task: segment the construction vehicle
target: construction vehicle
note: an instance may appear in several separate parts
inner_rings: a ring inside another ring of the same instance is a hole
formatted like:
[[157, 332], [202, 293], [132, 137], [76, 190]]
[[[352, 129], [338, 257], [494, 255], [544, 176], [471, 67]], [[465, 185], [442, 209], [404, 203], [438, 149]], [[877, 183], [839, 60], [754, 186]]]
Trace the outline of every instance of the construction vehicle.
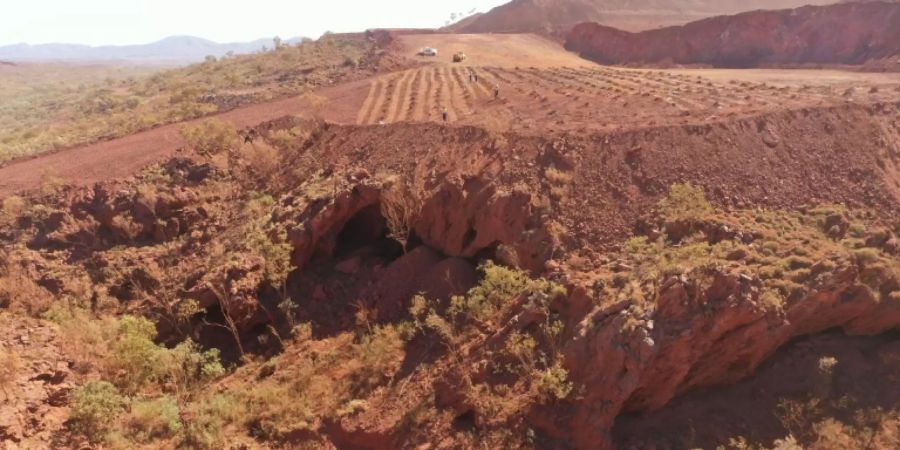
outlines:
[[465, 53], [461, 52], [458, 52], [453, 55], [453, 62], [455, 63], [459, 63], [465, 61], [467, 57]]

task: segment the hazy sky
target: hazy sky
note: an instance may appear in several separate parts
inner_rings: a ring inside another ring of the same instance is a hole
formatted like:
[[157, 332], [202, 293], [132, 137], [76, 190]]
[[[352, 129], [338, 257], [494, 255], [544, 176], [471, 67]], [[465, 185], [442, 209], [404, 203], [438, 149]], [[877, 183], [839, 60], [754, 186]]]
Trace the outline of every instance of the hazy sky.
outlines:
[[297, 36], [317, 37], [325, 31], [356, 31], [379, 27], [434, 27], [443, 25], [452, 13], [467, 12], [473, 8], [484, 11], [507, 1], [505, 0], [250, 0], [4, 0], [0, 17], [0, 45], [24, 42], [35, 44], [53, 42], [76, 43], [94, 45], [147, 43], [171, 35], [194, 35], [222, 42], [245, 41], [266, 37], [280, 36], [286, 38]]

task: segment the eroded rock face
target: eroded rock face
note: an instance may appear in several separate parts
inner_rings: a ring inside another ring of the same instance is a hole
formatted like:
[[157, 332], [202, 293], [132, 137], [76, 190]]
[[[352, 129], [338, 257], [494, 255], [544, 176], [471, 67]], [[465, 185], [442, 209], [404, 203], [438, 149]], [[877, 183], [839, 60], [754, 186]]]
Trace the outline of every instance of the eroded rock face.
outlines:
[[[518, 267], [539, 273], [559, 242], [552, 226], [541, 219], [533, 207], [534, 199], [529, 192], [499, 189], [495, 184], [480, 178], [463, 179], [451, 180], [440, 185], [434, 192], [417, 194], [424, 198], [420, 211], [410, 217], [410, 227], [421, 242], [446, 256], [472, 258], [484, 251], [494, 251], [501, 244], [512, 253], [505, 258]], [[297, 201], [281, 219], [295, 224], [289, 230], [289, 238], [294, 247], [293, 262], [300, 270], [315, 256], [333, 256], [340, 235], [350, 220], [370, 208], [379, 207], [386, 184], [366, 176], [353, 177], [360, 181], [345, 182], [339, 191], [331, 195]]]
[[474, 178], [447, 183], [426, 201], [415, 227], [416, 233], [424, 242], [448, 255], [471, 258], [481, 251], [494, 248], [502, 243], [516, 254], [512, 261], [521, 268], [534, 272], [540, 272], [556, 244], [547, 224], [539, 219], [533, 207], [534, 200], [531, 193], [518, 190], [509, 191], [501, 189], [496, 185], [480, 178]]
[[77, 189], [65, 196], [57, 207], [37, 211], [25, 218], [38, 231], [28, 245], [37, 249], [76, 249], [75, 256], [85, 256], [95, 250], [109, 248], [116, 245], [133, 245], [139, 242], [161, 243], [170, 241], [192, 230], [208, 216], [197, 193], [191, 187], [158, 187], [151, 191], [134, 190], [132, 186], [109, 183], [100, 183], [90, 188]]
[[598, 306], [574, 327], [574, 339], [565, 347], [566, 361], [571, 377], [577, 384], [577, 399], [572, 404], [571, 415], [539, 419], [540, 423], [556, 423], [549, 428], [553, 434], [568, 435], [578, 448], [612, 448], [609, 432], [616, 417], [623, 412], [651, 411], [661, 408], [678, 395], [701, 387], [733, 383], [750, 374], [768, 357], [792, 338], [839, 328], [852, 335], [875, 335], [900, 326], [900, 303], [881, 292], [875, 292], [862, 281], [860, 267], [853, 261], [840, 261], [840, 265], [826, 282], [816, 286], [801, 298], [788, 301], [779, 312], [760, 302], [761, 281], [736, 271], [713, 269], [670, 279], [660, 285], [657, 304], [644, 310], [634, 305], [618, 304]]
[[[755, 67], [766, 64], [791, 64], [814, 63], [859, 64], [900, 54], [900, 5], [880, 2], [849, 2], [826, 6], [811, 6], [790, 10], [754, 11], [732, 16], [722, 16], [691, 23], [684, 26], [630, 33], [594, 23], [584, 23], [574, 27], [567, 37], [566, 47], [592, 60], [607, 64], [652, 63], [672, 62], [678, 64], [709, 64], [722, 67]], [[833, 39], [821, 39], [823, 31], [838, 27], [843, 31]], [[768, 134], [766, 145], [777, 146], [777, 140]]]
[[257, 324], [266, 322], [266, 318], [262, 317], [258, 297], [259, 290], [265, 279], [265, 260], [258, 255], [248, 254], [238, 260], [234, 260], [205, 274], [185, 293], [186, 297], [197, 301], [200, 308], [205, 309], [218, 305], [235, 323], [238, 328], [245, 330]]
[[0, 351], [4, 352], [4, 381], [0, 394], [0, 444], [5, 448], [50, 448], [56, 434], [62, 430], [67, 419], [70, 394], [77, 384], [76, 375], [71, 368], [71, 361], [62, 355], [60, 348], [62, 341], [56, 328], [51, 324], [32, 319], [4, 315], [0, 315]]

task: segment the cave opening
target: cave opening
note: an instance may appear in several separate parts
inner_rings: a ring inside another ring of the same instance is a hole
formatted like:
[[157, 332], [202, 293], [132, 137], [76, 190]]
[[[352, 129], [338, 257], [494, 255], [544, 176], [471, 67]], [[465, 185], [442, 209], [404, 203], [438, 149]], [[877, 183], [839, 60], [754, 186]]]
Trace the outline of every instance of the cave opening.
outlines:
[[380, 258], [389, 261], [395, 260], [404, 253], [403, 245], [391, 236], [388, 222], [382, 213], [380, 203], [376, 203], [360, 210], [348, 220], [337, 234], [331, 255], [334, 259], [338, 260], [361, 254]]

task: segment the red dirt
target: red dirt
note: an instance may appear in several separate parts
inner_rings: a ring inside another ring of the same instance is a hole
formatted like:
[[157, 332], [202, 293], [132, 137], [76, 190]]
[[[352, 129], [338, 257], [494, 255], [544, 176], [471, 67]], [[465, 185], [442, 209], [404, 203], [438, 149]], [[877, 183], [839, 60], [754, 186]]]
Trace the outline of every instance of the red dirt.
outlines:
[[[410, 49], [422, 42], [432, 42], [440, 48], [457, 48], [471, 55], [465, 66], [441, 62], [324, 88], [307, 96], [296, 97], [237, 109], [217, 116], [242, 128], [287, 115], [320, 116], [333, 123], [363, 124], [440, 121], [440, 110], [447, 108], [451, 125], [469, 125], [499, 132], [512, 131], [521, 135], [618, 133], [636, 129], [697, 125], [709, 126], [786, 110], [836, 107], [850, 102], [866, 104], [896, 100], [900, 79], [890, 75], [869, 75], [861, 79], [858, 74], [834, 72], [825, 79], [819, 71], [774, 71], [752, 74], [712, 71], [678, 72], [631, 70], [600, 67], [566, 53], [556, 44], [533, 36], [513, 35], [491, 40], [481, 36], [439, 35], [407, 35], [399, 37], [395, 48], [397, 64], [409, 66]], [[0, 196], [38, 188], [49, 176], [64, 182], [85, 185], [102, 180], [129, 176], [142, 167], [173, 154], [183, 143], [178, 132], [182, 124], [173, 124], [126, 137], [0, 166]], [[500, 99], [492, 97], [495, 85], [501, 87]], [[470, 72], [479, 75], [477, 84], [469, 79]]]
[[[130, 176], [142, 168], [174, 154], [184, 143], [179, 132], [183, 126], [200, 122], [210, 117], [186, 122], [166, 125], [125, 137], [74, 148], [30, 159], [15, 161], [0, 167], [0, 197], [20, 191], [38, 189], [44, 181], [52, 178], [67, 183], [86, 185], [99, 181]], [[309, 96], [300, 96], [241, 108], [211, 117], [227, 121], [240, 128], [250, 127], [269, 120], [310, 111], [311, 101]], [[353, 95], [354, 82], [341, 87], [341, 93], [334, 96], [339, 100], [344, 95]], [[340, 107], [331, 111], [340, 114]], [[327, 88], [322, 92], [331, 92]]]
[[639, 31], [682, 24], [712, 16], [737, 13], [751, 10], [788, 8], [811, 4], [830, 4], [833, 0], [708, 0], [704, 1], [686, 0], [670, 0], [666, 1], [650, 0], [515, 0], [483, 14], [469, 18], [447, 28], [451, 31], [463, 33], [507, 33], [511, 32], [547, 34], [563, 37], [570, 28], [578, 23], [589, 21], [629, 31]]
[[[736, 15], [711, 18], [681, 26], [634, 33], [630, 33], [594, 23], [581, 24], [572, 29], [566, 40], [566, 48], [576, 52], [587, 58], [606, 64], [703, 64], [721, 67], [757, 67], [762, 65], [815, 63], [822, 64], [862, 64], [868, 61], [900, 57], [900, 3], [869, 2], [814, 6], [774, 11], [756, 11]], [[832, 38], [822, 38], [826, 33]]]

